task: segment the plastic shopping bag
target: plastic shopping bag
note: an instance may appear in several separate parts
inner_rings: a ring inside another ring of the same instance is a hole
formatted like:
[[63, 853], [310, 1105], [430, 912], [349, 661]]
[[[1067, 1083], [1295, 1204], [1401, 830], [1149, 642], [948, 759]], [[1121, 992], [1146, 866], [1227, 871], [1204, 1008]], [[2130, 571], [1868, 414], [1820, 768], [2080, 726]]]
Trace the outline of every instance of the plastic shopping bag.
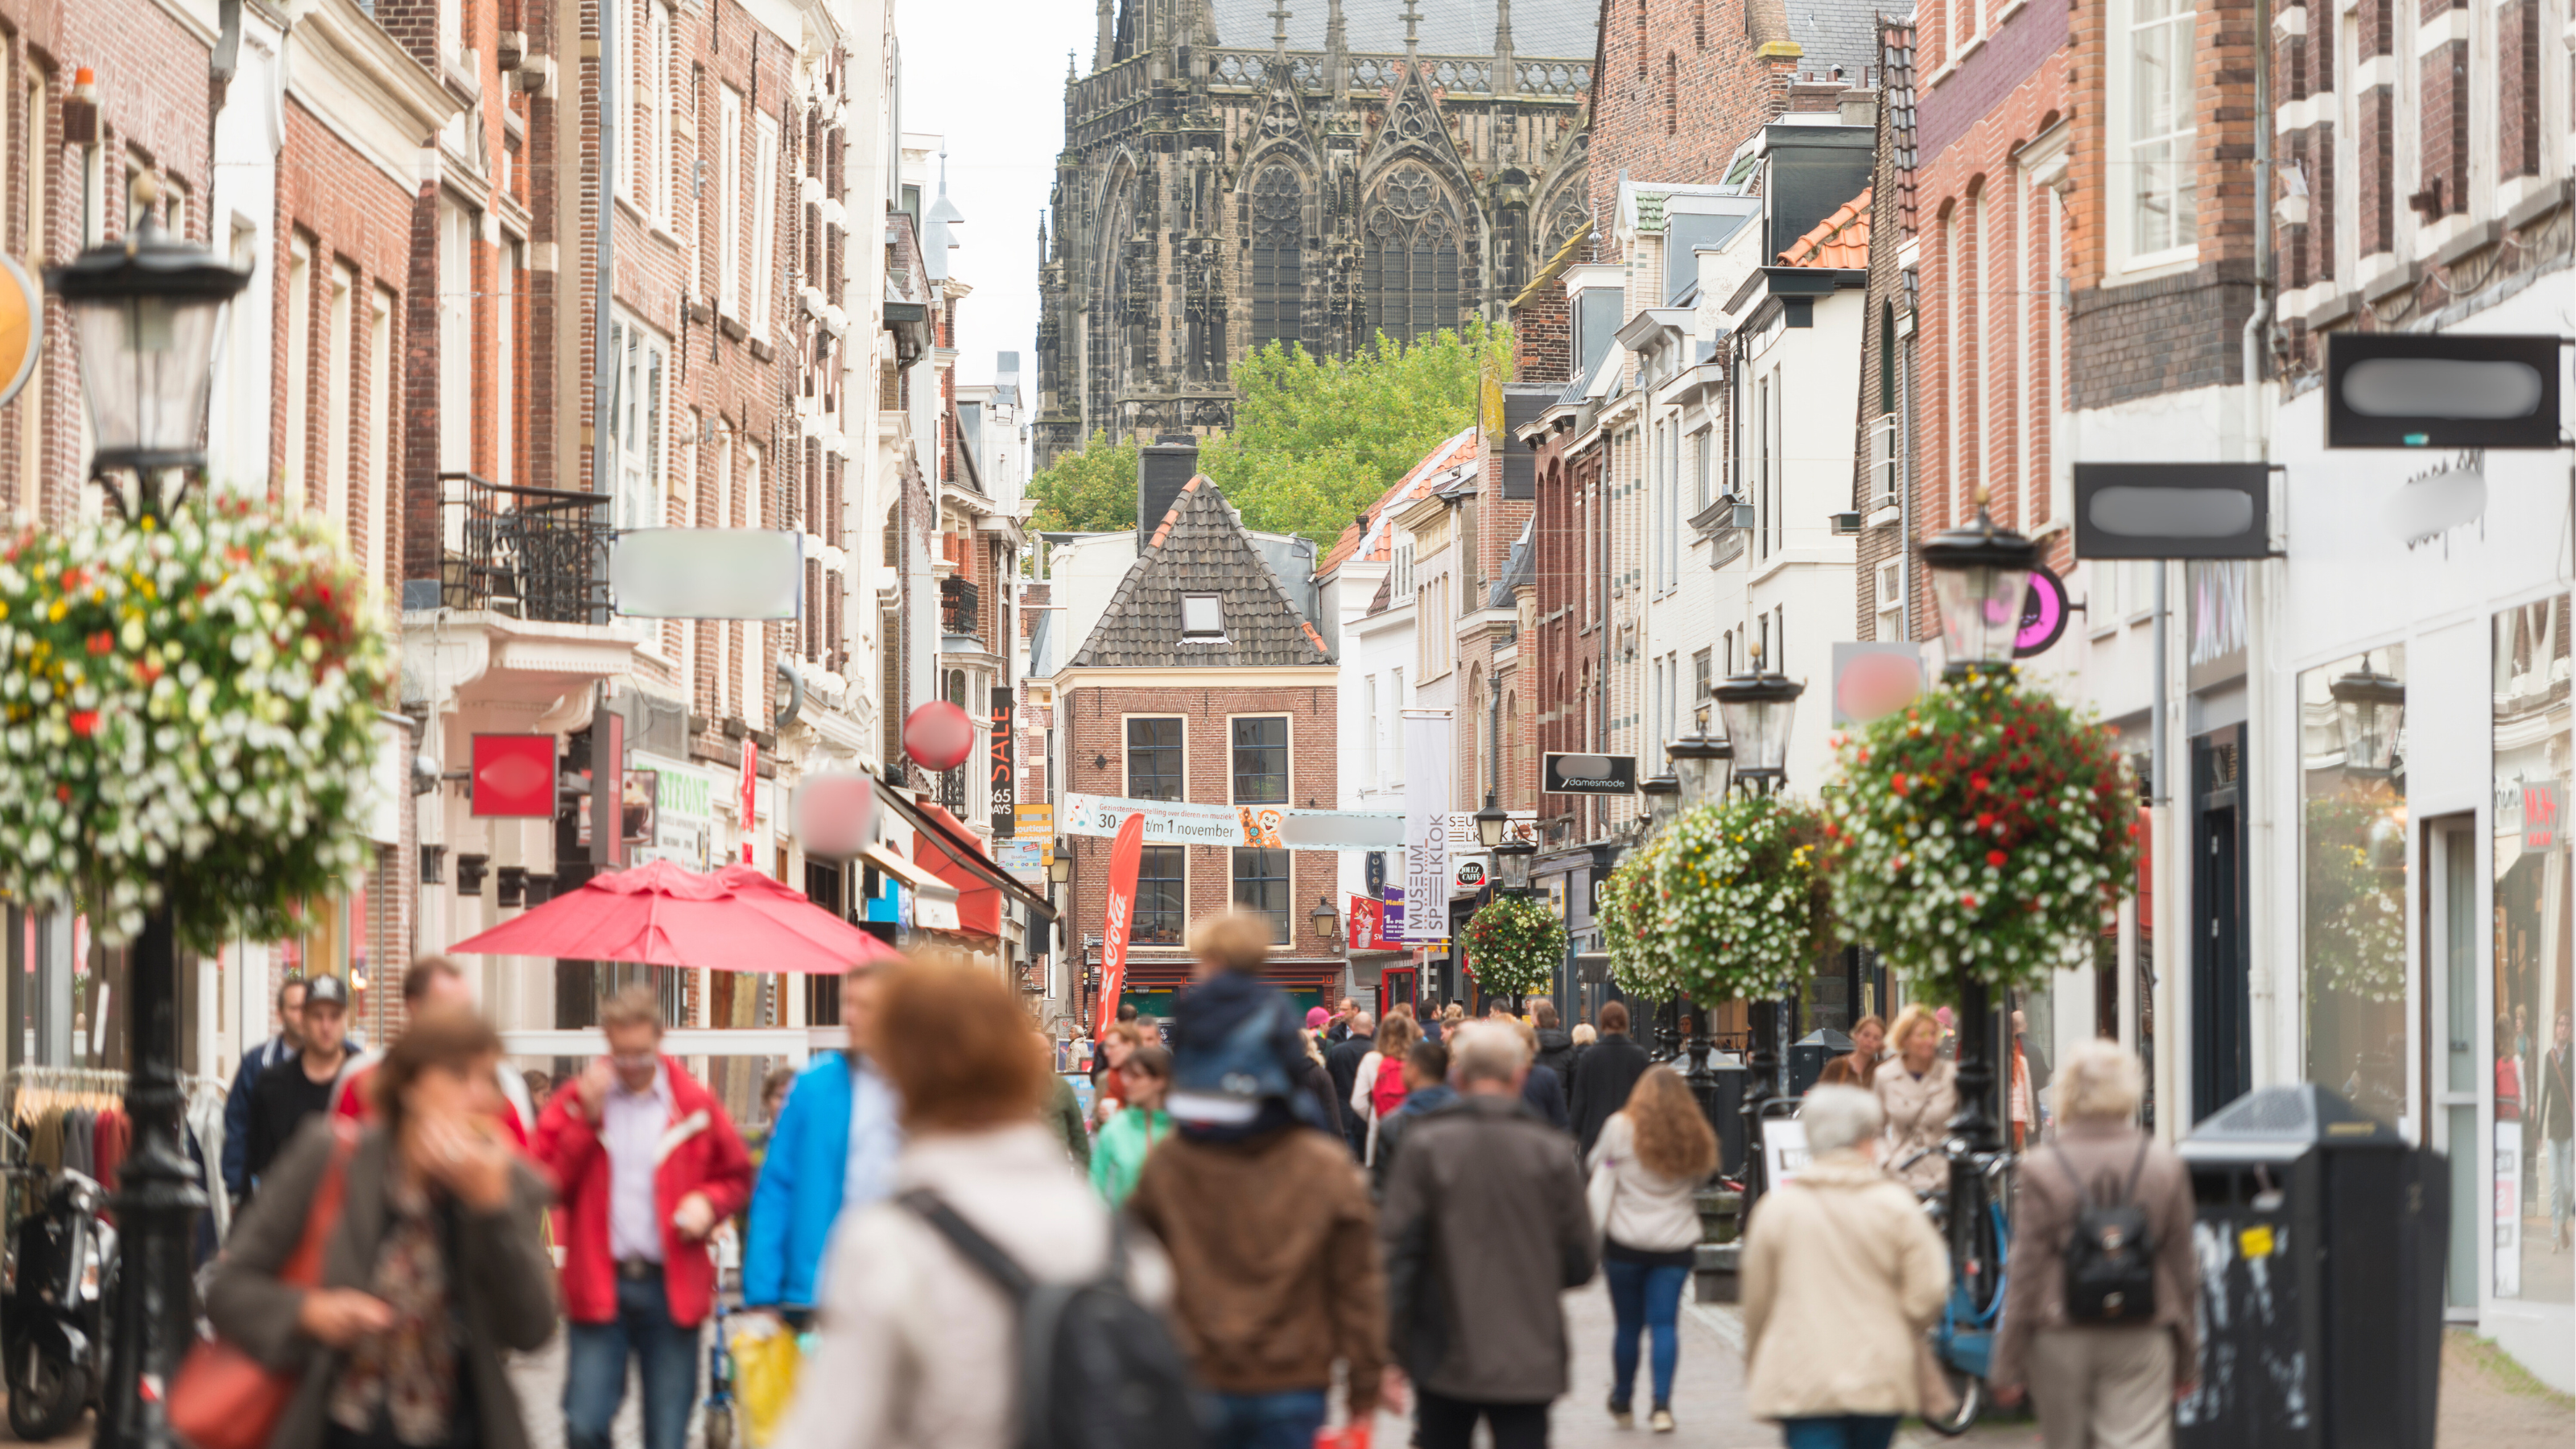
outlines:
[[769, 1445], [792, 1400], [802, 1356], [797, 1337], [774, 1320], [762, 1315], [749, 1315], [734, 1323], [728, 1349], [734, 1361], [735, 1395], [744, 1417], [747, 1443], [754, 1449]]
[[1315, 1449], [1371, 1449], [1372, 1423], [1369, 1419], [1359, 1419], [1339, 1428], [1328, 1427], [1318, 1431]]

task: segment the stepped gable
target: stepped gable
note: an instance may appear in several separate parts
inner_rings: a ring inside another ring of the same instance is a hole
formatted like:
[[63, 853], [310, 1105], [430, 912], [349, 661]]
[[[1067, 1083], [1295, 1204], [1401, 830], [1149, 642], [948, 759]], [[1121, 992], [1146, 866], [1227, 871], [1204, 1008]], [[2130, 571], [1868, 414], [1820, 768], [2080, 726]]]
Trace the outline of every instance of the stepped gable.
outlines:
[[[1074, 666], [1126, 668], [1322, 666], [1333, 662], [1323, 639], [1292, 603], [1214, 483], [1201, 474], [1189, 480], [1121, 582], [1095, 629], [1071, 661]], [[1196, 594], [1216, 594], [1223, 600], [1224, 637], [1220, 640], [1188, 640], [1183, 638], [1182, 599]]]

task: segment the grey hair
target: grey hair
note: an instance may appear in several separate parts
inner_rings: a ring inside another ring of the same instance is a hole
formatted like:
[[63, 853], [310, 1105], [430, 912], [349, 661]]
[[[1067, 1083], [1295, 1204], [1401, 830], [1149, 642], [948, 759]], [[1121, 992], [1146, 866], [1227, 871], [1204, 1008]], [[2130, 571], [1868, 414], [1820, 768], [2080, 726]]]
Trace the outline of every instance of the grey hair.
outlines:
[[1516, 1029], [1492, 1020], [1480, 1020], [1455, 1028], [1451, 1045], [1451, 1077], [1454, 1085], [1462, 1087], [1479, 1081], [1507, 1084], [1530, 1060], [1530, 1052]]
[[1809, 1089], [1798, 1112], [1811, 1154], [1821, 1155], [1858, 1146], [1881, 1132], [1885, 1115], [1874, 1093], [1847, 1085], [1821, 1085]]
[[2135, 1118], [2144, 1093], [2143, 1071], [2137, 1056], [2110, 1039], [2094, 1038], [2073, 1047], [2059, 1064], [2051, 1089], [2053, 1105], [2059, 1118], [2070, 1120], [2126, 1120]]

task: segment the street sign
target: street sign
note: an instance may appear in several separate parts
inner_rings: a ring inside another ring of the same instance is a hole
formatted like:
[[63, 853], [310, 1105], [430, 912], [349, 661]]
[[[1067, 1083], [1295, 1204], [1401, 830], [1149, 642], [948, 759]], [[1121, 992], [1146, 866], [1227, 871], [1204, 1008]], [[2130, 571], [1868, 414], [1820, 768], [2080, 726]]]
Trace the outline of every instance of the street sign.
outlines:
[[482, 818], [551, 818], [556, 812], [556, 738], [549, 734], [475, 734], [470, 743], [470, 814]]
[[2076, 553], [2081, 559], [2128, 560], [2265, 558], [2270, 555], [2268, 508], [2270, 469], [2262, 463], [2076, 463], [2074, 467]]
[[1636, 793], [1637, 775], [1635, 755], [1548, 753], [1543, 755], [1542, 792], [1587, 795], [1631, 795]]
[[623, 530], [609, 544], [609, 579], [614, 612], [625, 617], [703, 620], [794, 620], [799, 616], [804, 575], [801, 534], [786, 530], [685, 528]]
[[2427, 448], [2552, 450], [2560, 446], [2559, 337], [2543, 335], [2336, 331], [2327, 334], [2325, 444], [2327, 448]]

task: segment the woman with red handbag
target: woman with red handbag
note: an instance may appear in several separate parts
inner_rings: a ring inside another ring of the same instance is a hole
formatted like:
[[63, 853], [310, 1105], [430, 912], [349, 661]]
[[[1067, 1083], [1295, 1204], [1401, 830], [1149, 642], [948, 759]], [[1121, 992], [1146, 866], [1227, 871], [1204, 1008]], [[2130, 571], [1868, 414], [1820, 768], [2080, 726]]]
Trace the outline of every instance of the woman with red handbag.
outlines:
[[236, 1227], [206, 1295], [218, 1340], [194, 1351], [172, 1389], [171, 1418], [199, 1449], [526, 1449], [525, 1421], [500, 1359], [503, 1348], [533, 1350], [557, 1325], [553, 1270], [540, 1233], [550, 1189], [492, 1126], [499, 1038], [481, 1018], [453, 1009], [417, 1018], [375, 1072], [376, 1125], [352, 1133], [346, 1123], [317, 1117], [279, 1157]]

